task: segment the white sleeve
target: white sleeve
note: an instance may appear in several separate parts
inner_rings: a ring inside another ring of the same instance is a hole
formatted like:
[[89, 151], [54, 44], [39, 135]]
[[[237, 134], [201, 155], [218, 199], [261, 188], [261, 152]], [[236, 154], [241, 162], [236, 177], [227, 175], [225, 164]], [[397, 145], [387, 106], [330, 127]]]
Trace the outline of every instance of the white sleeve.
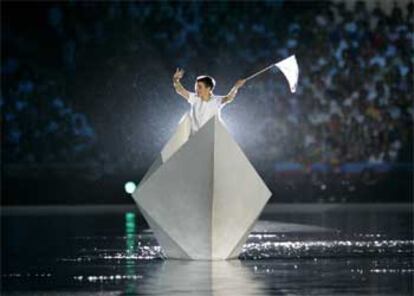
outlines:
[[188, 101], [192, 106], [195, 102], [196, 100], [196, 94], [192, 92], [189, 92], [189, 96]]
[[222, 103], [222, 101], [225, 96], [217, 96], [217, 100], [220, 107], [223, 107], [229, 103], [230, 102]]

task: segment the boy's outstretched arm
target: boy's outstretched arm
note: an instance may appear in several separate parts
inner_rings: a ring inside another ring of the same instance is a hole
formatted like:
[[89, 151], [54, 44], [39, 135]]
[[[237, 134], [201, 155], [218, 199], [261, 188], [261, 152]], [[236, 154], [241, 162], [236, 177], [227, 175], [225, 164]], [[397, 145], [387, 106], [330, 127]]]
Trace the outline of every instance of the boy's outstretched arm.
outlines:
[[179, 80], [183, 77], [184, 71], [183, 69], [179, 70], [179, 68], [177, 68], [175, 73], [173, 76], [173, 84], [175, 89], [177, 93], [183, 97], [188, 100], [189, 98], [190, 92], [185, 89]]
[[229, 103], [229, 102], [233, 101], [237, 93], [239, 88], [243, 86], [246, 81], [245, 79], [241, 79], [239, 80], [238, 80], [230, 91], [227, 95], [223, 97], [221, 102], [222, 104]]

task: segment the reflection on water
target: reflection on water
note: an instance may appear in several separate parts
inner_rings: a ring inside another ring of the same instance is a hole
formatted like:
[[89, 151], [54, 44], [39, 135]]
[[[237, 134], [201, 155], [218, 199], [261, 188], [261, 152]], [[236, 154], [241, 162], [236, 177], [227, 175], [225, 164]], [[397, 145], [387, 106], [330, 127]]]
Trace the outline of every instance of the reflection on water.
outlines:
[[[175, 292], [177, 294], [184, 293], [199, 295], [262, 295], [265, 290], [265, 286], [263, 282], [254, 280], [251, 271], [238, 260], [226, 261], [189, 261], [167, 260], [159, 264], [158, 269], [151, 274], [143, 284], [147, 291], [151, 291], [156, 295], [170, 295]], [[134, 292], [139, 292], [139, 288]]]
[[[54, 216], [9, 215], [2, 218], [2, 287], [4, 295], [202, 295], [410, 295], [413, 291], [412, 281], [414, 274], [412, 225], [411, 213], [388, 213], [383, 224], [378, 216], [374, 219], [375, 225], [362, 224], [368, 213], [334, 213], [323, 218], [324, 223], [311, 224], [321, 220], [316, 216], [302, 216], [297, 222], [290, 213], [268, 216], [257, 224], [244, 247], [239, 260], [221, 261], [194, 261], [166, 260], [164, 253], [140, 216], [135, 211], [121, 214], [81, 215]], [[380, 213], [369, 213], [371, 219], [376, 215], [384, 216], [384, 211]]]

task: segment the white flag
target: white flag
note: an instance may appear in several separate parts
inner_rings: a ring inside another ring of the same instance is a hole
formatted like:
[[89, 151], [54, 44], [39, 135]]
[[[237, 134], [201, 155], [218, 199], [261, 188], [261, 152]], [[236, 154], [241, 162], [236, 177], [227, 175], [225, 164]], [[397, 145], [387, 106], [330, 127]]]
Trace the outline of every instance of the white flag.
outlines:
[[290, 88], [290, 89], [293, 94], [296, 90], [298, 81], [299, 70], [297, 62], [295, 55], [293, 55], [279, 62], [274, 64], [275, 66], [279, 68], [284, 75], [288, 81]]

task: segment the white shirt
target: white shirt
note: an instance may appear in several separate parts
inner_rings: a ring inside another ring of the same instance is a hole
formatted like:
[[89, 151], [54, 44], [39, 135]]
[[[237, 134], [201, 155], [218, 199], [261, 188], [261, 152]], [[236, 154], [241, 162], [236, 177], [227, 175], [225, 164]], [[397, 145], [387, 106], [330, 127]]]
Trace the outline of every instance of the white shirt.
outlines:
[[226, 105], [221, 103], [223, 96], [214, 95], [214, 94], [210, 97], [209, 101], [203, 101], [196, 93], [190, 92], [188, 101], [191, 105], [191, 108], [189, 112], [191, 124], [191, 134], [193, 134], [199, 130], [212, 116], [218, 115], [219, 120], [221, 120], [221, 108]]

